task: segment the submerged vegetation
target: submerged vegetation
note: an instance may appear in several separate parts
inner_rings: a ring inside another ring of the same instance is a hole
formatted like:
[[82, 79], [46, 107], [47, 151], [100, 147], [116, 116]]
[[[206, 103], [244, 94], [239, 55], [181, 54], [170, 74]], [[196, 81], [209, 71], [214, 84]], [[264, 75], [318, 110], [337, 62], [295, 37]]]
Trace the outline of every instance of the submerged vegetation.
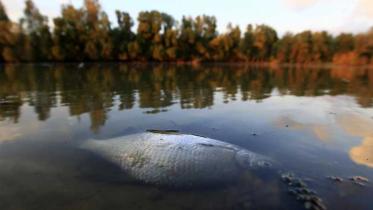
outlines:
[[183, 17], [181, 21], [176, 20], [168, 14], [156, 11], [150, 11], [140, 12], [137, 18], [137, 29], [135, 33], [133, 29], [134, 21], [128, 12], [116, 11], [117, 23], [113, 28], [106, 13], [102, 10], [98, 0], [85, 0], [82, 8], [76, 8], [72, 5], [68, 4], [62, 6], [61, 15], [53, 19], [53, 27], [49, 26], [47, 17], [42, 14], [31, 0], [26, 0], [23, 18], [17, 23], [12, 22], [7, 15], [5, 8], [0, 0], [0, 62], [29, 62], [68, 61], [78, 62], [83, 61], [144, 61], [167, 62], [231, 62], [235, 61], [248, 62], [299, 63], [314, 63], [331, 62], [339, 64], [349, 64], [360, 65], [373, 64], [373, 29], [366, 33], [356, 35], [344, 33], [334, 37], [326, 31], [319, 32], [305, 31], [297, 34], [287, 33], [281, 38], [272, 27], [265, 25], [250, 25], [243, 31], [237, 26], [229, 24], [225, 33], [217, 33], [217, 19], [213, 16]]

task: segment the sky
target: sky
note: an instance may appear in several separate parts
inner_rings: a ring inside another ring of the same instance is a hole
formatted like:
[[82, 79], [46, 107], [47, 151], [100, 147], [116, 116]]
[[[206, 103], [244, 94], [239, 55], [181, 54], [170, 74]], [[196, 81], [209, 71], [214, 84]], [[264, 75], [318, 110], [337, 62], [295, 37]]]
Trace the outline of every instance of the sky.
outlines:
[[[115, 22], [115, 10], [120, 10], [129, 12], [134, 19], [140, 11], [151, 10], [158, 10], [170, 14], [180, 21], [182, 15], [195, 16], [203, 14], [216, 16], [218, 23], [218, 31], [224, 32], [228, 23], [232, 23], [241, 27], [241, 29], [245, 29], [247, 24], [267, 24], [273, 26], [281, 35], [288, 31], [293, 32], [298, 32], [309, 29], [315, 31], [326, 30], [334, 34], [345, 32], [357, 33], [366, 31], [373, 26], [373, 0], [231, 0], [227, 1], [207, 0], [190, 0], [186, 1], [164, 0], [124, 0], [120, 1], [110, 0], [101, 0], [100, 2], [103, 8], [107, 13], [112, 22]], [[34, 0], [34, 2], [43, 14], [51, 18], [59, 16], [61, 4], [71, 3], [78, 7], [82, 5], [83, 0]], [[15, 22], [21, 17], [24, 5], [24, 0], [1, 0], [4, 4], [9, 15]]]

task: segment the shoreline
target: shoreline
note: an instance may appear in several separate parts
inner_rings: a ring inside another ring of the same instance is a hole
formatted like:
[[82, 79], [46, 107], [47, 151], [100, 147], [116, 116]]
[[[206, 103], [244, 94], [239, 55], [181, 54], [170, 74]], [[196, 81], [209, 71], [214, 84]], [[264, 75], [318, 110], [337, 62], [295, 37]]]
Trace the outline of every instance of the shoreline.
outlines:
[[282, 68], [331, 68], [335, 67], [342, 68], [356, 68], [373, 69], [373, 64], [369, 65], [361, 65], [337, 64], [329, 62], [330, 63], [285, 63], [263, 62], [231, 62], [196, 62], [190, 61], [182, 62], [172, 61], [166, 62], [146, 61], [69, 61], [65, 62], [55, 61], [47, 61], [45, 62], [6, 62], [0, 63], [0, 66], [13, 65], [65, 65], [77, 65], [84, 64], [82, 65], [103, 64], [112, 64], [135, 65], [165, 65], [188, 66], [212, 66], [216, 65], [223, 66], [227, 65], [228, 66], [246, 66], [259, 67]]

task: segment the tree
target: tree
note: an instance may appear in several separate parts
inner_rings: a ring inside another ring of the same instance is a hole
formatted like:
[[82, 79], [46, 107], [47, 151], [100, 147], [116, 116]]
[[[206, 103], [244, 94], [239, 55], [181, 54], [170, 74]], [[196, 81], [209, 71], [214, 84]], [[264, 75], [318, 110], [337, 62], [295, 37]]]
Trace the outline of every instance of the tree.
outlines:
[[335, 49], [334, 49], [336, 53], [344, 53], [352, 51], [355, 47], [355, 42], [353, 34], [341, 33], [343, 34], [339, 34], [335, 39]]
[[48, 24], [48, 18], [40, 13], [38, 9], [32, 0], [26, 0], [25, 2], [24, 17], [20, 19], [20, 23], [23, 35], [22, 41], [24, 53], [24, 59], [27, 61], [48, 61], [52, 59], [51, 54], [51, 50], [50, 46], [52, 45], [52, 39]]
[[218, 36], [211, 40], [209, 44], [211, 50], [210, 54], [213, 61], [231, 61], [240, 59], [241, 57], [239, 46], [241, 41], [241, 31], [238, 26], [234, 27], [230, 24], [229, 24], [227, 28], [228, 32], [224, 34]]
[[116, 13], [118, 27], [114, 28], [111, 32], [112, 42], [116, 44], [113, 45], [113, 51], [114, 59], [118, 59], [122, 61], [126, 61], [130, 60], [129, 49], [129, 44], [135, 39], [135, 35], [131, 30], [131, 29], [133, 25], [134, 24], [132, 19], [129, 14], [130, 13], [124, 12], [122, 12], [117, 10]]
[[148, 59], [146, 60], [162, 60], [164, 53], [162, 46], [160, 46], [161, 40], [161, 36], [160, 32], [162, 28], [162, 17], [160, 12], [156, 11], [149, 11], [151, 12], [145, 11], [147, 12], [140, 12], [138, 18], [137, 41], [140, 48], [142, 55], [142, 60]]
[[209, 53], [211, 49], [209, 49], [209, 44], [217, 35], [216, 26], [217, 28], [217, 22], [215, 16], [210, 16], [205, 15], [201, 16], [197, 16], [194, 21], [194, 31], [196, 40], [195, 47], [195, 51], [197, 56], [202, 60], [210, 60], [213, 58], [212, 57]]
[[107, 14], [101, 10], [101, 6], [97, 0], [85, 0], [83, 8], [83, 18], [82, 20], [85, 26], [85, 31], [83, 39], [85, 43], [84, 53], [85, 52], [86, 59], [91, 60], [110, 60], [112, 57], [112, 48], [113, 50], [112, 41], [110, 35], [110, 23]]
[[77, 8], [70, 4], [62, 5], [60, 16], [53, 19], [54, 26], [51, 34], [47, 17], [42, 15], [32, 0], [25, 0], [24, 14], [18, 25], [9, 19], [3, 4], [0, 0], [0, 62], [24, 61], [29, 62], [52, 61], [154, 61], [162, 62], [169, 61], [203, 62], [216, 61], [222, 62], [229, 61], [263, 62], [276, 61], [280, 63], [291, 63], [332, 62], [343, 64], [373, 64], [373, 29], [366, 33], [354, 34], [343, 33], [335, 37], [324, 31], [317, 32], [305, 31], [295, 34], [287, 33], [280, 38], [275, 29], [267, 25], [248, 25], [243, 33], [239, 27], [229, 24], [225, 33], [217, 33], [217, 21], [214, 16], [202, 15], [195, 17], [183, 17], [179, 23], [170, 15], [157, 10], [140, 12], [137, 18], [138, 26], [136, 32], [132, 31], [134, 23], [129, 13], [116, 10], [117, 26], [112, 28], [108, 16], [103, 10], [98, 0], [83, 0], [83, 7]]
[[254, 32], [253, 27], [250, 23], [246, 28], [246, 30], [240, 44], [240, 50], [247, 59], [251, 61], [254, 56]]
[[80, 61], [84, 60], [84, 50], [85, 48], [84, 37], [87, 36], [85, 33], [86, 32], [84, 22], [82, 21], [84, 13], [81, 9], [77, 9], [72, 5], [62, 5], [61, 16], [54, 19], [54, 29], [53, 34], [54, 44], [52, 50], [53, 55], [55, 60], [60, 61]]
[[292, 60], [291, 55], [294, 43], [294, 35], [290, 33], [286, 33], [279, 41], [277, 44], [276, 49], [276, 57], [278, 62], [283, 63], [288, 63], [292, 62]]
[[185, 60], [190, 60], [195, 59], [195, 54], [196, 54], [194, 46], [195, 46], [196, 40], [196, 35], [194, 29], [193, 23], [193, 19], [191, 17], [187, 17], [183, 16], [181, 23], [180, 31], [180, 35], [178, 39], [178, 45], [180, 49], [180, 59]]
[[89, 60], [87, 61], [107, 60], [111, 60], [113, 47], [110, 33], [111, 31], [109, 19], [105, 12], [101, 11], [101, 6], [97, 0], [85, 0], [82, 8], [77, 9], [72, 5], [65, 5], [62, 7], [61, 16], [54, 19], [55, 28], [54, 29], [54, 41], [53, 54], [57, 60], [78, 61]]
[[355, 49], [357, 54], [364, 64], [369, 64], [373, 63], [373, 28], [371, 28], [367, 33], [358, 35], [356, 37], [356, 47]]
[[274, 54], [275, 45], [278, 40], [277, 32], [271, 27], [266, 25], [259, 25], [255, 27], [254, 34], [254, 51], [255, 53], [253, 57], [258, 61], [267, 61], [271, 59]]
[[311, 60], [314, 62], [327, 62], [331, 61], [333, 53], [333, 37], [325, 31], [321, 31], [323, 32], [317, 32], [313, 34], [312, 39], [312, 56]]
[[313, 35], [311, 31], [305, 31], [295, 35], [294, 40], [294, 44], [291, 51], [290, 57], [290, 61], [296, 63], [307, 63], [312, 61], [312, 55]]
[[8, 17], [4, 6], [0, 0], [0, 63], [3, 62], [13, 62], [17, 60], [14, 53], [15, 53], [14, 50], [17, 37], [17, 34], [12, 30], [13, 24]]
[[162, 44], [164, 47], [164, 60], [170, 61], [174, 61], [178, 58], [179, 54], [178, 41], [179, 31], [176, 27], [176, 22], [174, 18], [170, 15], [165, 13], [161, 13], [163, 25]]

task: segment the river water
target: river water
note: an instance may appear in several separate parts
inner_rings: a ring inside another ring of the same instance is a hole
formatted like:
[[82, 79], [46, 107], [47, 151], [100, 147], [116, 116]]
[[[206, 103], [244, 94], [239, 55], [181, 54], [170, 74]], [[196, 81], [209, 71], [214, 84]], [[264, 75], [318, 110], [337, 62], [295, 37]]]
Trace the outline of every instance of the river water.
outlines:
[[[238, 65], [213, 65], [191, 66], [186, 65], [100, 64], [38, 64], [0, 66], [0, 210], [36, 209], [74, 209], [78, 210], [111, 209], [280, 209], [286, 210], [311, 208], [368, 210], [373, 208], [373, 69], [338, 67], [319, 68], [283, 67], [261, 67]], [[204, 136], [237, 145], [275, 160], [276, 165], [265, 171], [247, 174], [235, 184], [213, 188], [175, 189], [138, 183], [115, 166], [99, 157], [78, 147], [79, 143], [92, 139], [102, 140], [142, 132], [149, 129], [176, 130], [182, 133]], [[284, 178], [290, 177], [303, 183], [313, 196], [318, 198], [319, 206], [312, 205], [289, 185]]]

